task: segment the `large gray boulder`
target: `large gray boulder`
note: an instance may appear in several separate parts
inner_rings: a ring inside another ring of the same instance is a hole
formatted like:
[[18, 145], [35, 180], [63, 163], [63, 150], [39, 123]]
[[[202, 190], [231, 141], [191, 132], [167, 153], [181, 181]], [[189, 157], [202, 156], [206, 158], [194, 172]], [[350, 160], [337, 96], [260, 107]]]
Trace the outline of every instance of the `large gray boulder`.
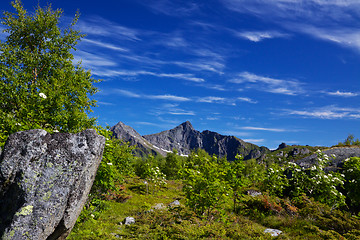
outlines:
[[14, 133], [9, 138], [0, 156], [0, 233], [1, 239], [32, 239], [36, 240], [49, 239], [65, 239], [73, 227], [87, 199], [88, 194], [91, 188], [99, 165], [101, 161], [105, 140], [103, 136], [98, 135], [95, 131], [90, 129], [77, 134], [62, 133], [50, 134], [43, 130], [32, 130]]
[[[328, 156], [330, 160], [330, 167], [327, 167], [327, 170], [335, 171], [339, 168], [341, 168], [345, 159], [352, 157], [360, 157], [360, 148], [358, 147], [335, 147], [337, 148], [333, 148], [322, 151], [324, 154], [328, 155]], [[315, 164], [317, 160], [317, 155], [316, 153], [297, 161], [297, 165], [298, 164], [302, 167], [308, 168]], [[335, 157], [330, 157], [335, 154]]]

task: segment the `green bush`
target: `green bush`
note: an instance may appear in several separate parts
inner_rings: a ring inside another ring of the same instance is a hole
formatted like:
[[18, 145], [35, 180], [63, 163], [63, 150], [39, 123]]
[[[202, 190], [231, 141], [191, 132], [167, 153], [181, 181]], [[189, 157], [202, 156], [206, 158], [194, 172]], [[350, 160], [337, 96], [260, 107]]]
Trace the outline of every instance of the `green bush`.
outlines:
[[63, 30], [58, 27], [62, 13], [60, 9], [53, 11], [50, 6], [46, 8], [38, 7], [34, 13], [30, 14], [24, 9], [20, 0], [16, 0], [11, 4], [15, 9], [16, 13], [5, 12], [1, 22], [5, 26], [6, 40], [0, 43], [0, 134], [0, 145], [3, 145], [8, 135], [18, 131], [39, 128], [51, 131], [77, 132], [93, 126], [95, 121], [87, 115], [95, 105], [95, 101], [88, 98], [98, 90], [92, 84], [99, 81], [92, 78], [90, 71], [85, 71], [80, 64], [74, 65], [72, 52], [77, 44], [84, 35], [73, 29], [80, 15], [76, 15], [71, 25]]

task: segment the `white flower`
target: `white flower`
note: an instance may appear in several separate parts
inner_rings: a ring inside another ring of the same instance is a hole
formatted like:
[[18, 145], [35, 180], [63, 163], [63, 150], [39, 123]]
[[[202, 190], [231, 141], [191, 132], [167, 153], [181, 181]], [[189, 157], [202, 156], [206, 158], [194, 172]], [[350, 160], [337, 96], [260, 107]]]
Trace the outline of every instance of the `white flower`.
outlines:
[[17, 126], [21, 126], [21, 124], [19, 123], [14, 124]]
[[52, 132], [56, 133], [60, 132], [56, 129]]
[[111, 166], [114, 165], [110, 162], [111, 163], [107, 163], [107, 165]]
[[48, 97], [43, 93], [39, 93], [39, 96], [45, 99]]
[[89, 215], [93, 218], [96, 216], [93, 214]]

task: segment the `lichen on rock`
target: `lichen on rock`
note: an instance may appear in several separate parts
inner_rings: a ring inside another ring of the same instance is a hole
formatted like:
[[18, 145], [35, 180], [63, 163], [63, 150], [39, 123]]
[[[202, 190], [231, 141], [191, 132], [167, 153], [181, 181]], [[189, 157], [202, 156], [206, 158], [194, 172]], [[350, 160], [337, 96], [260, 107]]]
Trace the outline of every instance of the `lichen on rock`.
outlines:
[[30, 130], [12, 134], [8, 139], [0, 156], [0, 238], [5, 239], [32, 239], [36, 240], [49, 239], [65, 239], [70, 232], [85, 203], [95, 177], [97, 169], [100, 163], [105, 142], [105, 138], [97, 134], [95, 130], [86, 130], [78, 134], [60, 133], [50, 134], [43, 130]]

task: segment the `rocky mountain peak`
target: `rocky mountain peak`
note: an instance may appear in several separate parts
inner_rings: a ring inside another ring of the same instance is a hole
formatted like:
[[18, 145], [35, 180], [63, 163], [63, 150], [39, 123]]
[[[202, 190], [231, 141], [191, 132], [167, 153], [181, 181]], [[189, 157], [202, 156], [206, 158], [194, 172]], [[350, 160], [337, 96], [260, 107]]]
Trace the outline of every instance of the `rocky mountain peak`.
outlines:
[[162, 150], [155, 147], [151, 144], [145, 139], [136, 131], [131, 127], [126, 125], [122, 122], [118, 122], [115, 126], [111, 127], [110, 130], [115, 138], [123, 140], [125, 142], [129, 142], [131, 146], [132, 145], [137, 147], [137, 152], [136, 150], [137, 155], [144, 156], [148, 154], [152, 154], [156, 155], [157, 154], [166, 155], [166, 152], [162, 151]]
[[184, 130], [185, 129], [194, 130], [193, 126], [192, 125], [189, 121], [187, 121], [183, 123], [178, 126], [182, 126]]

